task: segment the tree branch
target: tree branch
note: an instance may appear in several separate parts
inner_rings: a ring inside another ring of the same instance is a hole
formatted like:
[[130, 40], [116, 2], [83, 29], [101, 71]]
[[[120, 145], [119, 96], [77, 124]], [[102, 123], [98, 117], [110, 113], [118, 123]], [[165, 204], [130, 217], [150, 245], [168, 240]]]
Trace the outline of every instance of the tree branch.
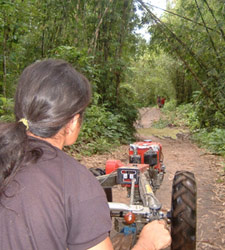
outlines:
[[173, 31], [163, 22], [156, 16], [152, 13], [142, 0], [138, 0], [138, 1], [149, 13], [153, 19], [154, 21], [155, 19], [156, 23], [159, 23], [169, 31], [173, 38], [179, 42], [177, 43], [179, 43], [187, 50], [189, 54], [193, 57], [200, 67], [201, 68], [205, 70], [207, 69], [207, 67], [202, 61], [201, 62], [199, 58], [197, 58], [196, 54], [189, 48], [188, 47], [184, 42], [179, 39]]
[[95, 53], [95, 52], [97, 44], [98, 37], [99, 33], [100, 27], [103, 21], [103, 19], [107, 12], [108, 12], [109, 6], [113, 0], [109, 0], [109, 4], [108, 5], [105, 9], [101, 17], [100, 18], [99, 22], [96, 28], [95, 35], [92, 39], [90, 45], [89, 49], [88, 50], [89, 55], [90, 54], [92, 50], [94, 55]]
[[163, 10], [163, 11], [168, 13], [179, 17], [188, 21], [196, 24], [203, 27], [207, 27], [207, 29], [215, 32], [220, 34], [221, 33], [216, 30], [208, 26], [206, 26], [206, 25], [195, 21], [187, 17], [183, 16], [180, 15], [171, 11], [167, 10], [164, 9], [148, 3], [148, 5], [152, 6], [153, 7], [158, 9]]
[[[214, 101], [213, 97], [210, 92], [206, 89], [203, 82], [198, 78], [197, 74], [193, 71], [191, 67], [188, 63], [178, 51], [176, 47], [172, 45], [178, 57], [183, 62], [186, 67], [191, 73], [200, 86], [202, 90], [205, 94], [212, 102], [215, 106], [217, 110], [219, 110], [225, 117], [225, 113], [223, 109], [219, 107], [218, 103], [215, 101]], [[162, 27], [162, 26], [166, 28], [179, 43], [192, 55], [201, 68], [205, 68], [207, 71], [207, 68], [203, 63], [203, 67], [202, 67], [201, 63], [200, 65], [198, 60], [196, 60], [194, 52], [193, 52], [177, 37], [164, 23], [153, 14], [143, 2], [142, 0], [138, 0], [141, 4], [149, 13], [156, 22], [157, 23], [161, 24], [161, 26], [159, 26], [162, 32], [168, 37], [168, 35]]]
[[205, 28], [208, 35], [214, 51], [219, 62], [220, 66], [222, 66], [222, 62], [221, 61], [218, 53], [212, 38], [207, 27], [201, 11], [197, 2], [197, 0], [195, 0], [195, 3], [197, 7], [199, 13]]
[[208, 0], [203, 0], [207, 6], [211, 14], [214, 19], [215, 23], [216, 22], [218, 29], [219, 29], [222, 36], [225, 42], [225, 35], [216, 18], [213, 11], [210, 7], [207, 1]]

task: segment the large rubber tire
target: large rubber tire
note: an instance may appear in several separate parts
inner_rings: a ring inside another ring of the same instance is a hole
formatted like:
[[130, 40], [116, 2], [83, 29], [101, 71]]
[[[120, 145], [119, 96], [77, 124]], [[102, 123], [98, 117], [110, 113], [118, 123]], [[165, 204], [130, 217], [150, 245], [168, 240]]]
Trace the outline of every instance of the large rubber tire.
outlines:
[[171, 233], [172, 239], [171, 250], [196, 250], [196, 184], [194, 174], [190, 172], [186, 171], [177, 171], [174, 177], [172, 191], [172, 198], [171, 221]]

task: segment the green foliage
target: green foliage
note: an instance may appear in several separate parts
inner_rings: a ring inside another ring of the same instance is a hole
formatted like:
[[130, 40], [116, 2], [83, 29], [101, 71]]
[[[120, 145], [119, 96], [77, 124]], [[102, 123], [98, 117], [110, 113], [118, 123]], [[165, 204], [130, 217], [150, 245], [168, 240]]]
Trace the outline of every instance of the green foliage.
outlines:
[[201, 146], [207, 149], [213, 153], [220, 155], [225, 155], [225, 129], [221, 127], [222, 128], [212, 128], [208, 129], [204, 128], [202, 130], [199, 120], [197, 108], [194, 104], [188, 103], [190, 104], [181, 105], [177, 107], [176, 112], [176, 120], [180, 122], [179, 123], [189, 127], [192, 133], [192, 139]]
[[168, 102], [167, 103], [162, 110], [163, 112], [163, 118], [153, 124], [153, 128], [163, 129], [171, 125], [181, 127], [189, 127], [191, 134], [191, 138], [200, 146], [208, 150], [213, 153], [220, 155], [225, 155], [225, 130], [223, 126], [219, 128], [214, 127], [206, 129], [207, 128], [201, 128], [201, 125], [199, 121], [197, 106], [191, 103], [180, 105], [176, 107], [176, 103], [173, 99], [172, 101]]
[[172, 100], [165, 102], [165, 104], [163, 108], [161, 108], [162, 116], [158, 121], [153, 122], [152, 127], [158, 129], [164, 129], [164, 128], [176, 125], [181, 125], [177, 123], [176, 110], [176, 100], [172, 99], [174, 100]]
[[164, 113], [168, 111], [175, 111], [177, 106], [177, 101], [175, 99], [171, 99], [171, 100], [165, 102], [165, 104], [162, 110]]
[[71, 146], [75, 151], [84, 153], [89, 154], [100, 153], [107, 150], [111, 149], [113, 145], [119, 145], [122, 141], [122, 143], [126, 143], [132, 139], [132, 134], [130, 134], [126, 126], [123, 121], [121, 114], [115, 115], [109, 111], [103, 106], [93, 104], [89, 107], [88, 107], [85, 113], [85, 116], [80, 134], [78, 140], [75, 145]]
[[208, 128], [219, 127], [223, 127], [225, 123], [225, 115], [219, 110], [215, 110], [215, 106], [210, 99], [204, 97], [202, 93], [196, 91], [193, 95], [193, 99], [195, 104], [194, 106], [197, 118], [198, 118], [199, 128]]
[[[133, 31], [140, 21], [135, 12], [136, 8], [134, 1], [127, 0], [121, 1], [96, 0], [84, 1], [62, 1], [58, 0], [46, 1], [17, 0], [0, 1], [0, 38], [2, 42], [0, 49], [0, 95], [8, 100], [14, 96], [15, 86], [16, 81], [22, 70], [34, 61], [46, 58], [57, 58], [64, 59], [70, 63], [87, 77], [91, 83], [94, 97], [92, 105], [87, 111], [86, 118], [81, 134], [78, 144], [91, 152], [99, 152], [113, 143], [125, 142], [134, 134], [133, 123], [137, 116], [135, 92], [128, 84], [124, 84], [126, 72], [131, 60], [135, 55], [137, 39]], [[13, 119], [12, 110], [7, 108], [5, 104], [0, 104], [1, 119], [8, 120]]]
[[173, 69], [174, 62], [172, 57], [170, 57], [164, 54], [157, 53], [152, 53], [145, 49], [145, 53], [143, 56], [139, 56], [138, 59], [133, 60], [131, 65], [129, 75], [128, 73], [126, 81], [131, 83], [136, 92], [136, 98], [138, 103], [140, 107], [146, 106], [155, 105], [157, 96], [163, 96], [167, 99], [171, 99], [175, 98], [175, 91], [172, 80], [171, 75], [171, 69]]
[[13, 112], [13, 108], [14, 102], [13, 104], [13, 99], [10, 98], [6, 98], [0, 95], [0, 120], [2, 121], [9, 122], [14, 120]]
[[184, 104], [177, 107], [176, 112], [176, 124], [189, 127], [189, 128], [191, 131], [195, 131], [195, 130], [200, 128], [200, 125], [198, 116], [194, 106], [192, 103], [188, 103], [190, 104]]
[[122, 83], [119, 89], [118, 102], [115, 109], [112, 110], [113, 113], [118, 115], [119, 113], [120, 115], [120, 122], [124, 124], [126, 128], [128, 136], [131, 138], [135, 131], [135, 129], [133, 125], [136, 120], [137, 120], [138, 116], [138, 110], [136, 98], [136, 94], [135, 90], [132, 86], [132, 85], [126, 83]]
[[168, 127], [168, 126], [171, 122], [172, 121], [164, 118], [161, 118], [157, 121], [153, 122], [152, 127], [155, 128], [159, 129], [163, 129], [167, 127]]
[[115, 114], [108, 110], [105, 105], [99, 105], [98, 101], [100, 97], [97, 93], [94, 93], [92, 104], [86, 109], [80, 134], [78, 139], [76, 143], [68, 148], [69, 151], [74, 152], [74, 151], [80, 154], [87, 154], [87, 155], [99, 153], [110, 150], [113, 146], [117, 146], [121, 143], [128, 143], [134, 140], [133, 135], [133, 130], [132, 133], [128, 125], [129, 123], [126, 122], [126, 117], [123, 117], [121, 113]]
[[51, 51], [49, 57], [54, 58], [63, 59], [70, 63], [79, 71], [83, 73], [88, 77], [89, 76], [93, 78], [96, 76], [97, 65], [93, 65], [93, 57], [88, 55], [87, 51], [85, 49], [81, 50], [76, 47], [72, 46], [67, 46], [61, 45], [63, 46], [59, 46]]
[[[136, 1], [131, 0], [117, 1], [100, 0], [80, 1], [65, 1], [55, 0], [49, 1], [13, 0], [0, 1], [0, 38], [2, 42], [0, 49], [0, 111], [1, 119], [8, 120], [13, 120], [11, 99], [14, 95], [16, 81], [23, 68], [37, 60], [51, 57], [64, 59], [68, 61], [88, 78], [92, 84], [94, 97], [92, 105], [87, 111], [88, 123], [84, 123], [82, 134], [85, 142], [79, 144], [81, 148], [88, 148], [87, 143], [91, 152], [97, 152], [101, 148], [107, 148], [111, 143], [126, 142], [134, 133], [133, 124], [137, 117], [137, 107], [155, 105], [157, 95], [166, 97], [166, 103], [163, 110], [167, 120], [172, 124], [185, 123], [193, 130], [201, 128], [220, 129], [225, 122], [224, 118], [225, 102], [224, 68], [225, 64], [224, 35], [224, 5], [222, 0], [202, 1], [199, 7], [195, 4], [200, 1], [187, 0], [176, 1], [172, 11], [185, 16], [196, 22], [205, 23], [210, 29], [192, 22], [185, 20], [173, 15], [165, 14], [162, 20], [174, 35], [159, 23], [155, 24], [146, 12], [141, 21], [138, 17]], [[151, 40], [149, 45], [142, 39], [135, 35], [135, 29], [141, 25], [151, 22]], [[178, 105], [193, 102], [188, 106], [183, 106], [183, 113], [186, 118], [175, 119], [173, 109]], [[176, 36], [182, 41], [182, 45], [177, 41]], [[166, 122], [162, 121], [160, 126], [165, 126]], [[207, 6], [206, 2], [210, 4], [211, 12]]]
[[51, 51], [49, 57], [53, 58], [62, 59], [63, 59], [68, 62], [76, 68], [76, 70], [77, 70], [85, 75], [91, 81], [94, 91], [96, 91], [96, 87], [100, 80], [99, 81], [100, 74], [99, 65], [95, 64], [93, 61], [93, 56], [88, 55], [87, 51], [84, 49], [81, 50], [73, 46], [59, 46]]
[[225, 129], [222, 129], [216, 128], [211, 131], [210, 132], [205, 129], [202, 129], [193, 134], [192, 138], [199, 144], [203, 147], [211, 151], [212, 153], [225, 156]]
[[[170, 6], [170, 10], [180, 16], [165, 13], [162, 19], [163, 24], [158, 22], [151, 27], [152, 37], [150, 44], [152, 52], [161, 51], [167, 55], [175, 59], [171, 72], [170, 77], [175, 90], [177, 103], [178, 104], [194, 102], [196, 115], [193, 119], [199, 119], [193, 127], [210, 128], [223, 126], [225, 119], [225, 83], [225, 76], [224, 72], [225, 62], [225, 53], [224, 49], [225, 41], [224, 30], [225, 26], [224, 17], [225, 11], [224, 6], [224, 2], [215, 0], [209, 1], [179, 0]], [[182, 18], [183, 16], [190, 20]]]

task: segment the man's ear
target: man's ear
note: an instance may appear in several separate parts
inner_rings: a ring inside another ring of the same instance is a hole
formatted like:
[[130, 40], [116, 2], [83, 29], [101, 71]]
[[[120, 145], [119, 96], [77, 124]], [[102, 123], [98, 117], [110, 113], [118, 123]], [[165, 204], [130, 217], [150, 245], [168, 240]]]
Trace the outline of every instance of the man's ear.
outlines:
[[69, 134], [69, 133], [73, 133], [74, 131], [75, 130], [80, 128], [79, 120], [80, 116], [80, 114], [76, 114], [67, 124], [65, 130], [66, 128], [66, 133]]

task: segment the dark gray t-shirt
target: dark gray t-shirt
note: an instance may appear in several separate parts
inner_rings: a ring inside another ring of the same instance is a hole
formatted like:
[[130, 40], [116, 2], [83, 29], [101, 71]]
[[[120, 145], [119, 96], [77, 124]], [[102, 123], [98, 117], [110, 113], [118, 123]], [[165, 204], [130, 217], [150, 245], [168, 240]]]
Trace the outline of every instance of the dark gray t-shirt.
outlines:
[[94, 246], [102, 241], [107, 237], [111, 227], [111, 221], [110, 214], [105, 194], [95, 177], [82, 165], [59, 149], [50, 147], [48, 143], [42, 143], [36, 139], [35, 145], [42, 148], [44, 153], [37, 163], [22, 168], [17, 174], [14, 180], [6, 190], [8, 197], [4, 197], [0, 206], [0, 250], [66, 250], [67, 247], [71, 250], [84, 250]]

